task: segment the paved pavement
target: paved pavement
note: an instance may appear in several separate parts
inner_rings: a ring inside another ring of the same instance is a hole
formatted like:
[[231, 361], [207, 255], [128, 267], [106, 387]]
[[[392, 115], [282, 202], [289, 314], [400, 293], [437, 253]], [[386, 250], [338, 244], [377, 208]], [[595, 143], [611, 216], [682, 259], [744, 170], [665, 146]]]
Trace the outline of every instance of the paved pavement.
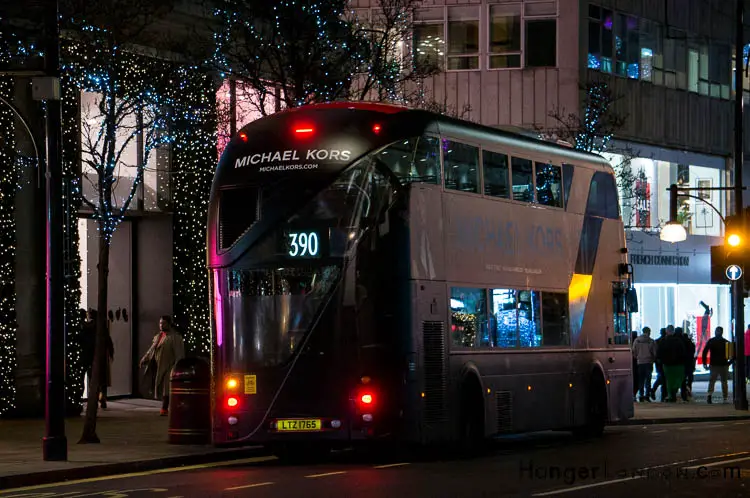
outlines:
[[417, 456], [396, 452], [382, 456], [361, 452], [341, 452], [315, 464], [283, 465], [272, 457], [262, 456], [222, 464], [218, 463], [179, 469], [163, 469], [100, 480], [90, 480], [0, 492], [0, 498], [155, 497], [173, 498], [208, 497], [271, 497], [302, 496], [306, 498], [327, 497], [481, 497], [486, 496], [539, 497], [543, 496], [629, 498], [634, 496], [693, 497], [747, 497], [750, 483], [750, 420], [710, 423], [609, 427], [602, 439], [579, 440], [566, 433], [552, 432], [498, 439], [488, 453], [472, 458], [464, 459], [438, 454]]
[[81, 436], [84, 418], [80, 417], [66, 419], [66, 429], [69, 457], [67, 462], [43, 462], [41, 439], [44, 435], [44, 420], [0, 420], [0, 489], [30, 482], [53, 482], [69, 478], [116, 473], [157, 466], [173, 465], [231, 458], [246, 454], [248, 450], [235, 450], [219, 449], [209, 445], [172, 445], [167, 442], [168, 418], [159, 416], [160, 403], [150, 400], [135, 399], [109, 402], [108, 410], [100, 410], [96, 431], [102, 443], [82, 445], [76, 443]]

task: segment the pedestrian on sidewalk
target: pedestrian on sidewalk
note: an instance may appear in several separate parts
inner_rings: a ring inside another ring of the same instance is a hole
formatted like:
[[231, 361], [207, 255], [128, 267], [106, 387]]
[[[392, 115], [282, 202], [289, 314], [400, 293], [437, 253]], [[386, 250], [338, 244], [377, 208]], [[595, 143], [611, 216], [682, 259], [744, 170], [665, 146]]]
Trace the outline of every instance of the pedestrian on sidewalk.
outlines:
[[662, 362], [666, 378], [667, 396], [667, 402], [676, 402], [677, 391], [681, 387], [684, 376], [686, 355], [684, 341], [673, 332], [670, 335], [670, 330], [675, 331], [673, 326], [667, 327], [667, 336], [662, 341], [657, 351], [657, 356]]
[[[635, 351], [631, 349], [632, 359], [633, 385], [633, 397], [635, 401], [637, 395], [640, 383], [638, 372], [638, 363], [636, 358]], [[638, 337], [637, 331], [632, 331], [631, 336], [631, 348], [632, 348], [634, 344]]]
[[656, 360], [655, 364], [656, 366], [657, 378], [651, 389], [651, 399], [655, 401], [656, 397], [655, 394], [657, 387], [661, 387], [661, 391], [660, 402], [666, 402], [666, 393], [667, 391], [663, 366], [658, 353], [663, 340], [667, 335], [667, 328], [660, 328], [660, 338], [655, 341], [656, 355]]
[[710, 375], [707, 393], [707, 403], [712, 404], [712, 397], [716, 380], [720, 377], [723, 397], [723, 401], [727, 403], [728, 395], [728, 369], [731, 362], [727, 357], [727, 349], [729, 342], [723, 338], [723, 328], [720, 326], [715, 328], [715, 336], [708, 341], [702, 353], [702, 361], [705, 369], [710, 369]]
[[139, 363], [141, 367], [149, 364], [153, 359], [156, 363], [155, 388], [155, 394], [162, 396], [162, 407], [160, 411], [160, 416], [167, 416], [169, 407], [169, 380], [171, 372], [176, 363], [185, 356], [184, 349], [184, 341], [182, 337], [174, 328], [170, 316], [165, 315], [160, 318], [159, 327], [159, 332], [155, 335], [151, 346]]
[[692, 393], [691, 389], [695, 365], [695, 355], [696, 347], [692, 340], [686, 335], [681, 327], [675, 328], [675, 335], [679, 337], [683, 340], [685, 351], [684, 376], [680, 389], [681, 397], [684, 402], [687, 402], [692, 399]]
[[656, 346], [654, 340], [650, 338], [651, 330], [649, 327], [644, 327], [641, 334], [633, 343], [632, 350], [637, 363], [637, 373], [639, 393], [639, 402], [651, 402], [651, 380], [653, 369], [653, 365], [656, 358]]
[[750, 323], [745, 332], [744, 339], [745, 337], [744, 346], [745, 365], [746, 377], [746, 383], [750, 383]]

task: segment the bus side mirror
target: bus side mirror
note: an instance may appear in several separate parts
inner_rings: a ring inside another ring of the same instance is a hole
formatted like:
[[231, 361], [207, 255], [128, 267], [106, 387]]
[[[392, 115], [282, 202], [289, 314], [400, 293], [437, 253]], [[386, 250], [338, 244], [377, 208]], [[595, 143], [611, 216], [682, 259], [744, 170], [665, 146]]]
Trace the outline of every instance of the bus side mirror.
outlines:
[[626, 301], [627, 311], [630, 313], [636, 313], [639, 311], [638, 304], [637, 291], [633, 288], [627, 289], [626, 297]]

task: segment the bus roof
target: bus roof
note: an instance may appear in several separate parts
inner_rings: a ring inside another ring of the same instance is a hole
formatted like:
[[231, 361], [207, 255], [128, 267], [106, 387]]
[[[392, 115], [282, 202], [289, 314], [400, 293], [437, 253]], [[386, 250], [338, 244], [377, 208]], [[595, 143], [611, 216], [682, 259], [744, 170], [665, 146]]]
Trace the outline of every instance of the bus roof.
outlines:
[[310, 104], [282, 111], [281, 114], [311, 111], [319, 111], [348, 109], [354, 111], [365, 111], [390, 115], [404, 113], [403, 118], [415, 118], [425, 129], [434, 123], [441, 131], [455, 130], [484, 134], [488, 137], [504, 139], [513, 142], [522, 147], [533, 147], [566, 157], [572, 160], [584, 161], [611, 170], [611, 164], [604, 158], [598, 154], [575, 149], [569, 146], [532, 137], [525, 134], [480, 124], [421, 109], [413, 109], [403, 106], [374, 102], [360, 102], [338, 101], [334, 102]]

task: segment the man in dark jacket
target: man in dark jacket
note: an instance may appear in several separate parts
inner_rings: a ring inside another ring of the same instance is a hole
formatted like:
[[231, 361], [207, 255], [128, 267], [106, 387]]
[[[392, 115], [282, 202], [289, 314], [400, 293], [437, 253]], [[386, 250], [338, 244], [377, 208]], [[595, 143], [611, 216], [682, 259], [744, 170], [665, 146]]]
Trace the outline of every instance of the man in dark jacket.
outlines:
[[677, 391], [681, 386], [684, 377], [685, 367], [685, 359], [686, 355], [684, 342], [682, 338], [673, 333], [669, 335], [662, 340], [657, 351], [657, 357], [662, 363], [666, 379], [668, 397], [667, 402], [676, 402], [676, 397]]
[[715, 332], [715, 336], [707, 342], [702, 354], [702, 359], [704, 368], [709, 368], [708, 357], [710, 353], [710, 376], [707, 393], [707, 403], [712, 403], [712, 397], [717, 376], [721, 378], [723, 401], [727, 403], [728, 393], [728, 370], [730, 362], [727, 356], [727, 346], [729, 342], [723, 338], [723, 327], [716, 327]]
[[656, 366], [657, 378], [651, 390], [651, 399], [655, 400], [656, 396], [655, 395], [657, 387], [661, 387], [661, 402], [666, 402], [666, 392], [667, 392], [663, 367], [658, 355], [658, 351], [663, 340], [667, 335], [667, 328], [660, 328], [660, 337], [655, 340], [655, 344], [657, 352], [657, 356], [655, 366]]

